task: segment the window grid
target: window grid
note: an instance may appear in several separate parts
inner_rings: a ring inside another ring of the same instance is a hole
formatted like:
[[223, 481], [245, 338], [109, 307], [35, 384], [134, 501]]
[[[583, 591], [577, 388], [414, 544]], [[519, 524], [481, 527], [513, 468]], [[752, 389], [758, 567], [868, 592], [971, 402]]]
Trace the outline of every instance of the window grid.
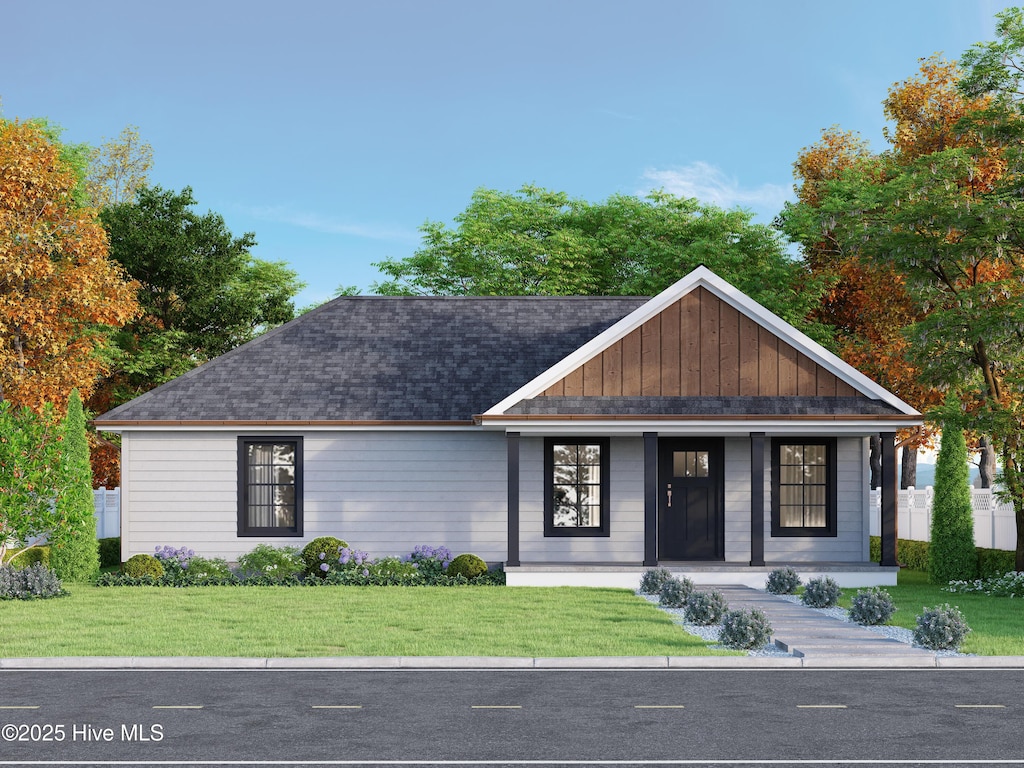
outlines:
[[241, 437], [239, 441], [238, 536], [302, 536], [302, 438], [255, 438]]
[[609, 536], [608, 506], [609, 502], [608, 473], [608, 438], [545, 438], [545, 536]]

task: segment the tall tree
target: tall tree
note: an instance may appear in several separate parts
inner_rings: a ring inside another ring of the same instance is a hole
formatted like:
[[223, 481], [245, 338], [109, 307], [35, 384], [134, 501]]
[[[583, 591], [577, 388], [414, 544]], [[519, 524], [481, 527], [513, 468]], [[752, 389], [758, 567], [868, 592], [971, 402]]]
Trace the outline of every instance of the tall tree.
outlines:
[[81, 581], [94, 577], [99, 569], [99, 562], [91, 468], [85, 418], [81, 400], [77, 390], [73, 390], [68, 402], [66, 415], [60, 425], [60, 489], [55, 495], [55, 511], [58, 519], [50, 537], [50, 566], [61, 579]]
[[106, 237], [93, 209], [79, 207], [75, 195], [80, 186], [75, 170], [62, 156], [62, 148], [48, 137], [43, 129], [32, 123], [0, 120], [0, 398], [41, 411], [44, 403], [65, 403], [73, 388], [90, 393], [98, 376], [109, 367], [110, 331], [122, 325], [137, 313], [134, 288], [122, 269], [108, 258]]
[[137, 126], [125, 126], [119, 138], [107, 140], [101, 147], [90, 150], [88, 172], [84, 183], [91, 206], [101, 209], [109, 206], [133, 201], [139, 189], [148, 183], [148, 176], [153, 160], [153, 150], [150, 144], [141, 140]]
[[434, 221], [422, 226], [423, 244], [410, 258], [385, 260], [377, 265], [390, 279], [373, 287], [383, 294], [495, 295], [547, 294], [651, 295], [659, 292], [702, 263], [792, 323], [806, 327], [805, 318], [818, 297], [808, 284], [802, 292], [793, 289], [809, 278], [800, 264], [789, 258], [778, 236], [768, 227], [752, 223], [750, 214], [740, 210], [727, 211], [659, 191], [643, 199], [618, 194], [599, 204], [571, 198], [567, 194], [526, 185], [514, 193], [478, 188], [466, 209], [455, 218], [455, 229]]
[[210, 212], [200, 215], [194, 209], [196, 202], [188, 186], [179, 193], [157, 187], [140, 187], [133, 203], [123, 202], [106, 208], [100, 216], [109, 235], [111, 256], [139, 283], [138, 300], [144, 313], [116, 337], [121, 351], [118, 368], [90, 404], [94, 410], [107, 410], [255, 337], [265, 330], [294, 318], [293, 298], [303, 285], [284, 263], [255, 259], [248, 251], [257, 244], [251, 232], [235, 238], [220, 215]]
[[941, 442], [937, 460], [929, 546], [929, 575], [932, 582], [945, 585], [954, 580], [971, 580], [977, 576], [977, 555], [974, 539], [972, 499], [969, 481], [968, 461], [959, 403], [951, 396], [943, 409]]

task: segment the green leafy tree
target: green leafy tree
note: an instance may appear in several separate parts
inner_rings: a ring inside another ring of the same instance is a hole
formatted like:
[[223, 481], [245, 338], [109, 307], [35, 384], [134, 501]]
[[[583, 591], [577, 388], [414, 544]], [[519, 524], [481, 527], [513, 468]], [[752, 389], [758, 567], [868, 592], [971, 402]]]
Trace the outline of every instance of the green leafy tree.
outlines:
[[62, 579], [76, 581], [86, 580], [96, 575], [99, 569], [99, 561], [89, 448], [86, 430], [86, 420], [78, 390], [73, 390], [68, 402], [67, 413], [60, 426], [60, 464], [61, 476], [58, 491], [55, 495], [55, 511], [58, 519], [50, 539], [50, 567]]
[[929, 575], [932, 582], [945, 585], [952, 580], [970, 580], [977, 576], [977, 556], [974, 540], [972, 496], [970, 487], [967, 450], [958, 403], [950, 398], [945, 405], [941, 441], [936, 465], [929, 551]]
[[789, 258], [778, 235], [769, 227], [751, 223], [751, 214], [741, 210], [726, 211], [659, 191], [643, 198], [618, 194], [601, 203], [592, 203], [531, 185], [512, 193], [478, 188], [465, 211], [455, 217], [455, 229], [434, 221], [422, 226], [423, 244], [412, 256], [402, 259], [388, 259], [375, 265], [390, 279], [373, 286], [376, 292], [386, 294], [480, 295], [655, 295], [702, 263], [793, 324], [810, 330], [805, 320], [820, 294], [801, 263]]
[[38, 415], [27, 407], [16, 407], [9, 401], [0, 401], [0, 562], [5, 562], [33, 544], [36, 539], [52, 534], [58, 526], [59, 517], [52, 501], [61, 482], [61, 461], [59, 437], [59, 426], [51, 405], [46, 404]]
[[156, 187], [139, 187], [134, 201], [115, 204], [104, 209], [100, 217], [109, 236], [111, 256], [140, 284], [138, 299], [144, 314], [116, 337], [121, 353], [118, 371], [106, 381], [98, 397], [90, 401], [91, 408], [101, 412], [175, 377], [294, 317], [293, 297], [304, 286], [284, 263], [256, 259], [248, 252], [257, 244], [252, 232], [234, 238], [220, 215], [211, 212], [201, 215], [194, 210], [196, 203], [190, 187], [177, 192]]
[[148, 174], [153, 162], [153, 150], [150, 144], [141, 140], [137, 126], [126, 126], [117, 139], [109, 139], [101, 147], [90, 150], [85, 186], [90, 205], [101, 209], [108, 206], [132, 201], [139, 189], [148, 183]]

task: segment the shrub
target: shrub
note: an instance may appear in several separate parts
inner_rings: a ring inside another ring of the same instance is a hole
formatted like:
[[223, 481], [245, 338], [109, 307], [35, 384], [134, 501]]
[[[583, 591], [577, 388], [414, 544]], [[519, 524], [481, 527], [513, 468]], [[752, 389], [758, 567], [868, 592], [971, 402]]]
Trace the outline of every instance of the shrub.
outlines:
[[998, 596], [1016, 598], [1024, 598], [1024, 572], [1008, 571], [1004, 575], [971, 581], [951, 581], [945, 590], [955, 593], [980, 593], [992, 596]]
[[56, 597], [65, 594], [60, 579], [39, 561], [23, 568], [16, 568], [9, 565], [0, 566], [0, 599], [42, 599]]
[[831, 577], [820, 577], [808, 581], [801, 599], [804, 604], [816, 608], [828, 608], [837, 605], [841, 592], [837, 583]]
[[122, 569], [124, 574], [132, 578], [149, 577], [154, 579], [158, 579], [162, 577], [164, 573], [164, 568], [160, 561], [156, 557], [146, 554], [138, 554], [133, 556], [123, 564]]
[[230, 580], [234, 577], [226, 561], [220, 558], [205, 558], [194, 556], [189, 560], [188, 564], [182, 571], [182, 576], [187, 576], [187, 580], [191, 582], [202, 582], [214, 580]]
[[971, 630], [958, 608], [946, 604], [932, 609], [925, 608], [924, 613], [916, 617], [916, 627], [913, 632], [914, 643], [930, 650], [957, 650], [967, 635]]
[[451, 576], [457, 576], [461, 575], [470, 580], [474, 579], [486, 573], [488, 569], [485, 561], [474, 554], [466, 553], [457, 556], [450, 563], [446, 571]]
[[722, 594], [716, 590], [709, 592], [693, 592], [685, 601], [685, 616], [688, 621], [695, 625], [708, 626], [720, 622], [724, 614], [728, 609], [728, 605]]
[[48, 567], [49, 561], [49, 547], [45, 546], [34, 546], [20, 552], [12, 558], [8, 559], [6, 564], [14, 568], [24, 568], [39, 563]]
[[889, 593], [885, 590], [878, 587], [873, 587], [868, 589], [858, 591], [851, 601], [851, 607], [849, 611], [850, 618], [856, 623], [871, 626], [885, 624], [897, 609]]
[[719, 635], [719, 642], [728, 648], [748, 650], [762, 647], [770, 640], [772, 629], [767, 617], [763, 612], [756, 608], [729, 611], [724, 614], [722, 628]]
[[[332, 565], [337, 563], [340, 551], [348, 546], [347, 542], [331, 536], [317, 537], [304, 546], [301, 554], [304, 565], [304, 571], [306, 575], [313, 575], [323, 578], [330, 570]], [[323, 565], [327, 565], [326, 569], [322, 568]]]
[[[1015, 570], [1015, 552], [1011, 550], [1004, 550], [976, 547], [978, 575], [981, 578], [1000, 576], [1006, 572]], [[898, 544], [898, 558], [900, 563], [913, 570], [928, 572], [929, 542], [901, 539]], [[870, 559], [874, 562], [880, 562], [880, 537], [872, 536], [870, 540]]]
[[428, 545], [417, 545], [411, 554], [402, 559], [415, 563], [416, 567], [428, 581], [444, 574], [452, 561], [452, 554], [448, 548], [443, 546], [435, 547]]
[[282, 579], [288, 579], [304, 572], [305, 566], [300, 549], [291, 546], [277, 547], [263, 543], [258, 545], [252, 550], [240, 556], [237, 563], [237, 573], [240, 578], [252, 578], [256, 576], [264, 576], [273, 580]]
[[121, 542], [120, 537], [109, 537], [98, 540], [99, 546], [99, 550], [100, 568], [118, 567], [121, 562]]
[[659, 599], [660, 605], [670, 608], [684, 608], [686, 600], [694, 590], [694, 585], [692, 581], [685, 577], [681, 579], [673, 577], [664, 582], [659, 593]]
[[662, 567], [646, 571], [642, 576], [639, 591], [643, 594], [656, 595], [660, 594], [661, 587], [667, 581], [673, 578], [671, 572], [666, 568]]
[[945, 585], [952, 580], [968, 580], [977, 576], [977, 554], [974, 542], [973, 523], [973, 510], [964, 433], [957, 419], [951, 418], [944, 421], [939, 452], [936, 465], [929, 552], [929, 577], [932, 582]]
[[772, 571], [767, 578], [766, 587], [766, 591], [772, 594], [782, 595], [783, 594], [794, 594], [801, 583], [800, 577], [794, 569], [790, 567], [784, 567]]

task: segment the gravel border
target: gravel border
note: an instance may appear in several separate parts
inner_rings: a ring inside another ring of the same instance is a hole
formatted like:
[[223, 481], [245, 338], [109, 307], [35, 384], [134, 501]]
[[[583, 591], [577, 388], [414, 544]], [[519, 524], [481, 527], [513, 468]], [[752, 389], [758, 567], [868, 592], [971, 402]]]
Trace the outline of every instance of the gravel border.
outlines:
[[[706, 626], [693, 624], [685, 620], [685, 613], [684, 609], [669, 608], [660, 605], [658, 596], [635, 592], [638, 596], [653, 604], [660, 610], [672, 617], [674, 623], [680, 626], [687, 632], [709, 643], [715, 643], [710, 647], [715, 650], [732, 650], [718, 643], [721, 624], [715, 624]], [[747, 655], [753, 657], [792, 657], [791, 653], [784, 651], [772, 642], [765, 644], [762, 648], [747, 651]]]

